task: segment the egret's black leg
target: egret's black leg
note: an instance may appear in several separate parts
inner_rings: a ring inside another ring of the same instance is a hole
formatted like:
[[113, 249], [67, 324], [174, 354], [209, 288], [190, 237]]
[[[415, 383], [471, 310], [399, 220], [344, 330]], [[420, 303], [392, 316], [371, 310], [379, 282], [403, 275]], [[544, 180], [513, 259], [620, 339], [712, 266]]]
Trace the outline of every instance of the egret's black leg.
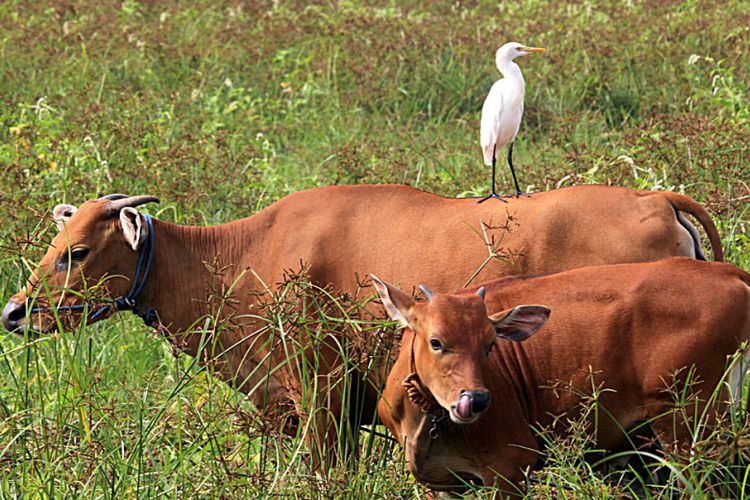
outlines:
[[512, 162], [513, 142], [511, 142], [509, 148], [507, 160], [510, 168], [515, 186], [516, 192], [516, 198], [525, 193], [520, 190], [520, 189], [514, 169]]
[[487, 196], [478, 201], [478, 203], [482, 203], [487, 200], [491, 198], [495, 198], [507, 203], [501, 196], [496, 193], [495, 181], [496, 159], [496, 145], [493, 145], [492, 169], [491, 188], [491, 193]]

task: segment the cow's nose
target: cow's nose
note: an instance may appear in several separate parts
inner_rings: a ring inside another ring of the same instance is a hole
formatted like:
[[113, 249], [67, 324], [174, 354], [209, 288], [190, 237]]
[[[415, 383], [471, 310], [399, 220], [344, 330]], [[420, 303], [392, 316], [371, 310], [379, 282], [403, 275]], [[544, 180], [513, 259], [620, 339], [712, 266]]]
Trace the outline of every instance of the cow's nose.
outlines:
[[26, 308], [25, 303], [19, 303], [9, 299], [2, 312], [2, 322], [4, 327], [11, 332], [16, 332], [21, 326], [20, 322], [26, 316]]
[[480, 413], [484, 411], [489, 407], [490, 403], [490, 392], [486, 391], [471, 391], [472, 405], [471, 409], [474, 414]]

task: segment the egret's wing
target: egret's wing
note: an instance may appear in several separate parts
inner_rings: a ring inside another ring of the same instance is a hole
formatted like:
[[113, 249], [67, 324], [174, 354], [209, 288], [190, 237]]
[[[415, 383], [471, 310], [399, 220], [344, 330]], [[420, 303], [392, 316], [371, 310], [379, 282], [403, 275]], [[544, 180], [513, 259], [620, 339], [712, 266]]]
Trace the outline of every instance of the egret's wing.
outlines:
[[[515, 141], [515, 139], [517, 136], [520, 129], [520, 124], [521, 122], [519, 118], [518, 124], [512, 137], [511, 141]], [[522, 99], [519, 106], [520, 110], [519, 111], [520, 116], [522, 117], [524, 112], [524, 103], [523, 99]]]
[[491, 165], [492, 163], [494, 149], [500, 132], [500, 119], [503, 108], [503, 80], [498, 80], [491, 88], [489, 93], [483, 104], [481, 119], [480, 136], [480, 143], [483, 151], [484, 161], [485, 165]]

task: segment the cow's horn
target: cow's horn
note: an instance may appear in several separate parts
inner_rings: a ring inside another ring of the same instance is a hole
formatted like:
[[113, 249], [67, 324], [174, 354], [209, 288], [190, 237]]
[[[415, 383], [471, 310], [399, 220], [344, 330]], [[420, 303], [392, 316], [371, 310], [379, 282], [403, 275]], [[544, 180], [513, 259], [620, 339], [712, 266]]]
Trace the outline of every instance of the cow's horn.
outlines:
[[156, 197], [152, 196], [134, 196], [113, 200], [109, 202], [107, 208], [111, 215], [118, 214], [124, 207], [136, 207], [143, 204], [151, 202], [159, 203], [160, 200]]
[[483, 300], [485, 300], [486, 292], [486, 288], [484, 287], [480, 287], [476, 292], [477, 295]]
[[99, 198], [99, 201], [110, 201], [122, 199], [128, 197], [128, 195], [122, 194], [109, 194]]
[[433, 291], [422, 284], [420, 284], [419, 287], [420, 290], [426, 298], [429, 303], [432, 300], [434, 293]]

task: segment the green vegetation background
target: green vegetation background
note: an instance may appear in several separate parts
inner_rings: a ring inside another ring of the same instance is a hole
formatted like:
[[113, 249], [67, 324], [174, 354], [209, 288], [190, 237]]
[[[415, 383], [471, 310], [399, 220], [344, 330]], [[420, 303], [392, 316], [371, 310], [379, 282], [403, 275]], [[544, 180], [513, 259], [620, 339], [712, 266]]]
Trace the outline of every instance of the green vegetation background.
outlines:
[[[527, 81], [526, 112], [514, 156], [523, 188], [538, 191], [579, 183], [601, 183], [685, 192], [707, 205], [721, 230], [728, 261], [750, 269], [750, 95], [750, 13], [745, 2], [664, 1], [386, 2], [268, 2], [63, 0], [52, 2], [6, 0], [0, 4], [0, 297], [2, 303], [20, 287], [51, 236], [49, 211], [57, 202], [77, 203], [109, 193], [154, 194], [163, 201], [150, 212], [177, 223], [213, 224], [248, 215], [292, 192], [320, 185], [351, 183], [405, 183], [446, 195], [481, 195], [487, 190], [489, 171], [482, 165], [478, 129], [482, 101], [495, 78], [494, 50], [509, 39], [550, 49], [519, 61]], [[249, 406], [185, 357], [174, 357], [165, 343], [132, 318], [124, 316], [72, 334], [27, 341], [7, 335], [0, 337], [0, 495], [5, 496], [240, 496], [271, 492], [307, 496], [324, 491], [372, 496], [393, 496], [420, 491], [400, 463], [400, 454], [384, 442], [360, 464], [358, 474], [341, 473], [322, 486], [307, 470], [300, 441], [269, 438], [253, 419]], [[497, 182], [510, 192], [510, 175], [501, 165]]]

